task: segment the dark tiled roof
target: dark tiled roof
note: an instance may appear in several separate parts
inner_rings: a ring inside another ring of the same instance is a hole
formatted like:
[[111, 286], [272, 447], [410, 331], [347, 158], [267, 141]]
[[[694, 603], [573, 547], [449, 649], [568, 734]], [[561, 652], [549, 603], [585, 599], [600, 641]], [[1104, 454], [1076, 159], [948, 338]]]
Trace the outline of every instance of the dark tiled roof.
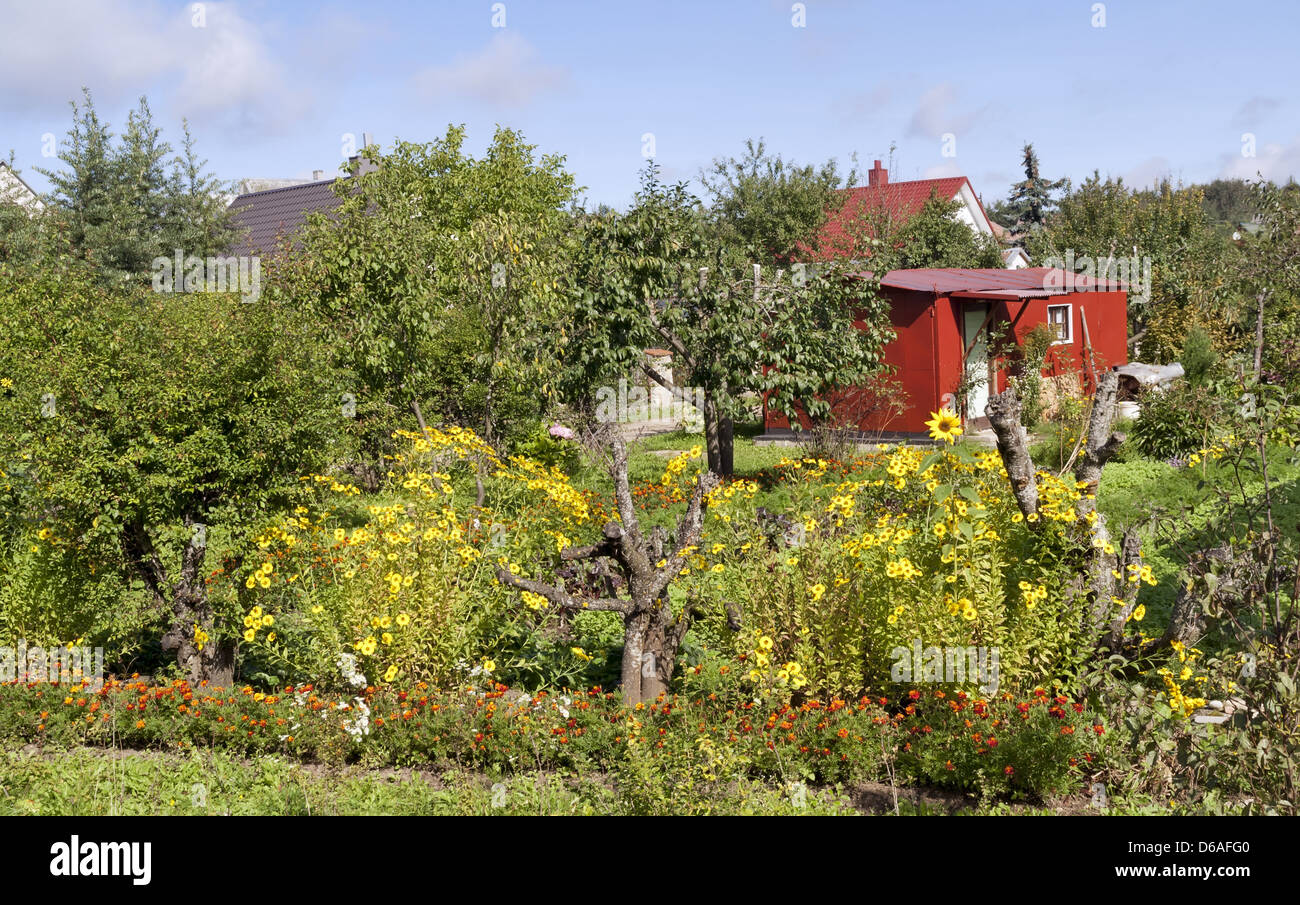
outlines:
[[230, 248], [230, 255], [260, 255], [269, 257], [275, 254], [281, 237], [292, 237], [305, 223], [308, 214], [317, 211], [331, 211], [341, 203], [332, 190], [335, 179], [239, 195], [230, 205], [237, 228], [247, 234]]

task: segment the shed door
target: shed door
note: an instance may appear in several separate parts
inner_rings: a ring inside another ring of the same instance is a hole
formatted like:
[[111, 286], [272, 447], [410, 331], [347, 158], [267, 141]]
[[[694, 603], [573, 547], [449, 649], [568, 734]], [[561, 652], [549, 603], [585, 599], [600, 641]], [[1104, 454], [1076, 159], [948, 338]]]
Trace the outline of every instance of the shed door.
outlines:
[[987, 303], [968, 303], [963, 306], [963, 350], [970, 349], [966, 359], [967, 380], [971, 387], [967, 397], [965, 416], [967, 420], [986, 417], [985, 412], [989, 397], [990, 373], [987, 345], [987, 330], [979, 330], [989, 313], [991, 306]]

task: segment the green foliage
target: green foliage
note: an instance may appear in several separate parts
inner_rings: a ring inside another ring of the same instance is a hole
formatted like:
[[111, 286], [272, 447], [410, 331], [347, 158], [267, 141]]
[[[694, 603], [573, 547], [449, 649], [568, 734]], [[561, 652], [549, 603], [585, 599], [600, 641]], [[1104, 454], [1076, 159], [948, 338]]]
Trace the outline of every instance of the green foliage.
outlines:
[[1209, 446], [1214, 437], [1216, 396], [1205, 384], [1196, 385], [1183, 381], [1163, 390], [1149, 390], [1142, 395], [1139, 414], [1133, 425], [1131, 440], [1144, 455], [1157, 460], [1177, 459], [1181, 460]]
[[892, 242], [887, 241], [886, 246], [897, 250], [879, 252], [887, 257], [896, 255], [898, 259], [889, 261], [889, 268], [1001, 268], [1002, 262], [997, 242], [990, 237], [976, 234], [968, 225], [953, 216], [962, 206], [960, 202], [932, 195], [917, 213], [899, 229]]
[[581, 465], [581, 458], [577, 447], [574, 443], [551, 435], [549, 424], [543, 423], [538, 425], [530, 433], [522, 433], [513, 446], [513, 452], [518, 455], [526, 456], [548, 467], [557, 467], [566, 473], [572, 473]]
[[[399, 413], [425, 401], [449, 415], [479, 417], [489, 437], [506, 432], [496, 420], [512, 406], [502, 397], [532, 396], [531, 422], [547, 392], [555, 354], [556, 282], [564, 257], [565, 206], [573, 200], [576, 185], [558, 155], [540, 155], [515, 131], [500, 128], [481, 159], [466, 154], [464, 128], [450, 126], [444, 138], [425, 144], [400, 142], [386, 155], [371, 147], [362, 151], [378, 168], [335, 184], [342, 203], [330, 216], [314, 215], [303, 234], [301, 251], [276, 274], [280, 297], [305, 305], [320, 320], [341, 364], [356, 373], [358, 400], [373, 399], [391, 412], [379, 433], [401, 424]], [[469, 382], [483, 386], [481, 394], [466, 386]]]
[[749, 393], [768, 393], [768, 403], [794, 418], [800, 409], [817, 419], [831, 410], [825, 395], [835, 387], [858, 385], [882, 370], [884, 345], [891, 337], [887, 303], [870, 280], [855, 278], [838, 265], [812, 271], [798, 269], [755, 285], [753, 270], [728, 247], [718, 243], [697, 199], [682, 185], [664, 186], [653, 163], [646, 169], [636, 203], [625, 215], [591, 215], [582, 220], [581, 250], [566, 286], [575, 316], [574, 335], [566, 354], [567, 398], [589, 410], [594, 391], [644, 367], [644, 350], [665, 345], [674, 353], [674, 378], [703, 391], [706, 409], [715, 409], [719, 418], [704, 417], [711, 469], [730, 472], [729, 451], [722, 454], [719, 419], [743, 419], [752, 403]]
[[186, 256], [223, 254], [235, 235], [232, 219], [219, 197], [225, 187], [204, 169], [207, 161], [198, 160], [188, 124], [183, 124], [182, 152], [173, 156], [172, 147], [164, 141], [145, 98], [128, 114], [126, 128], [115, 145], [108, 123], [99, 118], [88, 90], [84, 92], [84, 106], [72, 101], [73, 124], [61, 146], [62, 171], [37, 170], [50, 179], [52, 191], [47, 210], [40, 216], [50, 222], [48, 232], [57, 235], [61, 248], [96, 264], [103, 279], [138, 282], [157, 257], [171, 258], [178, 247]]
[[65, 546], [52, 545], [31, 529], [4, 536], [8, 544], [0, 560], [0, 644], [12, 645], [17, 639], [25, 639], [29, 645], [53, 645], [76, 642], [118, 651], [138, 645], [141, 630], [150, 623], [149, 614], [134, 595], [128, 595], [125, 579], [116, 571], [97, 571], [95, 565]]
[[[1215, 234], [1202, 205], [1203, 196], [1199, 187], [1173, 187], [1167, 180], [1150, 189], [1132, 190], [1119, 179], [1102, 180], [1097, 172], [1060, 200], [1058, 209], [1049, 216], [1046, 228], [1028, 235], [1025, 247], [1035, 261], [1067, 260], [1067, 251], [1077, 259], [1092, 259], [1097, 276], [1116, 259], [1138, 257], [1140, 274], [1128, 274], [1130, 302], [1128, 315], [1131, 337], [1140, 340], [1142, 361], [1167, 361], [1179, 357], [1188, 325], [1197, 323], [1206, 328], [1223, 322], [1222, 309], [1227, 278], [1235, 264], [1237, 251]], [[1145, 267], [1150, 259], [1150, 299], [1138, 298]], [[1109, 275], [1113, 280], [1122, 275], [1116, 268]]]
[[1032, 449], [1034, 460], [1044, 466], [1058, 471], [1067, 465], [1086, 428], [1091, 409], [1086, 400], [1073, 393], [1059, 393], [1051, 416], [1035, 424], [1035, 432], [1042, 438]]
[[1007, 200], [995, 209], [1001, 223], [1011, 229], [1017, 244], [1024, 245], [1026, 236], [1034, 236], [1042, 230], [1055, 203], [1054, 194], [1063, 189], [1068, 191], [1069, 183], [1068, 179], [1048, 180], [1040, 175], [1038, 159], [1031, 143], [1026, 143], [1023, 148], [1022, 163], [1026, 179], [1014, 185]]
[[[161, 610], [179, 608], [162, 620], [179, 631], [193, 633], [192, 618], [211, 629], [214, 616], [204, 599], [201, 569], [208, 546], [238, 558], [244, 532], [301, 495], [298, 473], [323, 465], [343, 437], [337, 376], [320, 360], [314, 322], [297, 309], [265, 302], [246, 304], [233, 294], [172, 295], [105, 288], [87, 268], [65, 260], [58, 266], [20, 270], [0, 265], [0, 313], [8, 328], [0, 352], [0, 373], [11, 387], [0, 398], [0, 462], [21, 463], [21, 479], [5, 485], [5, 511], [44, 532], [42, 539], [66, 558], [64, 582], [85, 574], [145, 583]], [[86, 631], [86, 621], [78, 616], [59, 630]], [[99, 592], [86, 601], [111, 602]], [[197, 608], [193, 613], [179, 605], [186, 599]], [[111, 612], [96, 617], [111, 624]]]
[[1019, 344], [1003, 342], [999, 351], [1003, 354], [1013, 354], [1015, 358], [1013, 379], [1022, 405], [1021, 423], [1029, 430], [1037, 426], [1044, 407], [1042, 399], [1043, 379], [1042, 372], [1047, 354], [1056, 338], [1051, 328], [1046, 324], [1039, 324], [1030, 330]]
[[1209, 378], [1218, 362], [1218, 356], [1213, 346], [1213, 341], [1207, 332], [1199, 327], [1193, 327], [1185, 336], [1181, 360], [1187, 381], [1194, 386], [1199, 386]]
[[842, 178], [833, 159], [817, 167], [810, 165], [800, 166], [768, 152], [762, 139], [748, 139], [743, 158], [715, 159], [710, 170], [701, 174], [701, 179], [712, 199], [711, 212], [728, 243], [736, 246], [746, 258], [758, 263], [787, 265], [806, 256], [802, 247], [812, 244], [828, 217], [844, 204], [844, 195], [838, 190], [852, 185], [856, 177], [855, 168]]
[[1202, 187], [1203, 197], [1203, 206], [1209, 219], [1221, 236], [1228, 238], [1244, 224], [1249, 223], [1257, 212], [1256, 199], [1249, 181], [1241, 179], [1216, 179]]

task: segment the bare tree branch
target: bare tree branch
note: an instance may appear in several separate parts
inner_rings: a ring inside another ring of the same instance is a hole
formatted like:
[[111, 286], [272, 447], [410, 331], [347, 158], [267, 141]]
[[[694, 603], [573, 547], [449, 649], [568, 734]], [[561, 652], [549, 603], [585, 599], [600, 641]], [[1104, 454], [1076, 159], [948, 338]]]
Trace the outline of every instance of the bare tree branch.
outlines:
[[584, 609], [598, 611], [611, 611], [626, 614], [631, 612], [633, 602], [615, 598], [601, 598], [589, 599], [576, 597], [555, 586], [531, 579], [522, 578], [499, 566], [495, 571], [496, 577], [502, 584], [524, 591], [535, 593], [545, 598], [558, 608], [565, 611], [579, 611]]

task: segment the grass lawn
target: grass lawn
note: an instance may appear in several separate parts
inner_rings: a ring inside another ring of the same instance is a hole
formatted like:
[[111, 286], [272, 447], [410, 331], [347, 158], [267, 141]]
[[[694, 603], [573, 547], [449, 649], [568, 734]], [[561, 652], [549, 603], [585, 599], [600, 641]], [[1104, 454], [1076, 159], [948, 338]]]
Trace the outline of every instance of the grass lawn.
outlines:
[[[635, 805], [619, 795], [614, 784], [601, 774], [588, 778], [560, 772], [534, 772], [500, 776], [466, 770], [369, 770], [318, 766], [272, 757], [246, 760], [203, 749], [181, 754], [115, 749], [38, 749], [30, 746], [24, 751], [0, 751], [0, 816], [199, 816], [246, 815], [299, 816], [388, 815], [456, 816], [609, 815], [637, 813]], [[782, 787], [746, 782], [712, 803], [720, 814], [849, 815], [858, 813], [846, 797], [832, 790], [808, 790], [796, 800]]]

